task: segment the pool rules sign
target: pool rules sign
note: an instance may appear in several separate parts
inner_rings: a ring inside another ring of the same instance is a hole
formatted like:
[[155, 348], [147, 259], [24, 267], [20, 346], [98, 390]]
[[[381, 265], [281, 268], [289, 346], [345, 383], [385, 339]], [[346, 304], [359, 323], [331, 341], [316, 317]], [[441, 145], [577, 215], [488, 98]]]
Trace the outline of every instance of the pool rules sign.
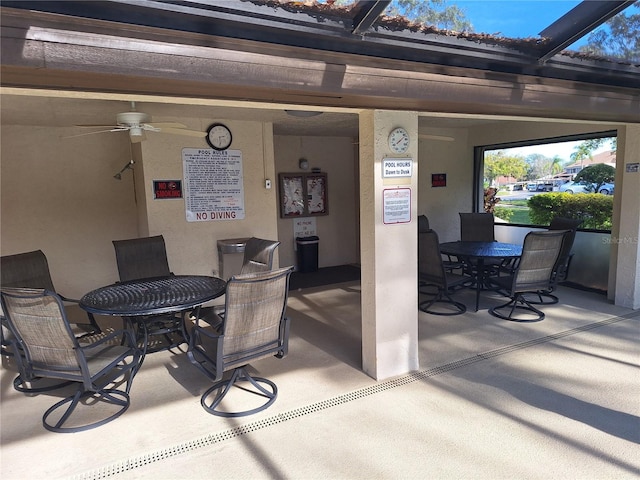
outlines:
[[231, 220], [245, 219], [242, 157], [242, 152], [238, 150], [229, 150], [219, 151], [211, 149], [183, 148], [182, 153], [184, 182], [186, 217], [188, 222]]

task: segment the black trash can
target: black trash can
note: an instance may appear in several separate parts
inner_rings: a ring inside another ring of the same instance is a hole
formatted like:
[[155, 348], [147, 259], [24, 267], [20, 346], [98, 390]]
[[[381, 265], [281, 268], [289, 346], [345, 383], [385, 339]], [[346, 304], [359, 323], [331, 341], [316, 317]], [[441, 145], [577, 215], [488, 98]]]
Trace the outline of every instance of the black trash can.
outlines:
[[315, 236], [311, 236], [307, 237], [296, 237], [298, 265], [298, 272], [314, 272], [318, 270], [318, 251], [319, 237]]

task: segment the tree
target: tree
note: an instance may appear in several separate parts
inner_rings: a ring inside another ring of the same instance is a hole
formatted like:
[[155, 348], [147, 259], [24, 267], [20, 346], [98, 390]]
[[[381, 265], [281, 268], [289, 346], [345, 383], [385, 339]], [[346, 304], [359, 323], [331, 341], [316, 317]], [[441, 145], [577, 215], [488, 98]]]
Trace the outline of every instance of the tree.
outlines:
[[[583, 53], [605, 57], [612, 56], [635, 64], [640, 63], [640, 14], [636, 13], [627, 15], [622, 12], [607, 21], [605, 24], [607, 28], [603, 28], [593, 31], [587, 38], [587, 44], [579, 49]], [[640, 4], [636, 3], [631, 7], [640, 9]]]
[[458, 7], [454, 5], [448, 6], [446, 0], [394, 0], [386, 11], [386, 15], [393, 16], [402, 15], [414, 22], [423, 23], [434, 26], [441, 29], [448, 29], [458, 31], [472, 31], [472, 25], [466, 18], [464, 12]]
[[583, 181], [595, 185], [595, 191], [598, 192], [601, 186], [605, 183], [613, 182], [615, 179], [615, 168], [604, 164], [596, 164], [585, 168], [582, 170], [575, 176], [574, 181]]
[[526, 175], [527, 169], [527, 165], [524, 159], [520, 156], [507, 156], [504, 151], [493, 151], [487, 153], [484, 160], [484, 176], [491, 185], [495, 179], [500, 176], [512, 177], [516, 179], [521, 179]]

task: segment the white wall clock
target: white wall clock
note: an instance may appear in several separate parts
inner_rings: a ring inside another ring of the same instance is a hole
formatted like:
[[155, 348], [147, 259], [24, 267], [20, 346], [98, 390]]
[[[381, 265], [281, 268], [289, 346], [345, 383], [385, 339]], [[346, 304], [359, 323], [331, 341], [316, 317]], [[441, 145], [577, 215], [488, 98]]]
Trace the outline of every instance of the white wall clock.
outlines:
[[226, 150], [231, 145], [232, 141], [232, 134], [229, 128], [223, 124], [219, 123], [213, 123], [207, 130], [206, 142], [215, 150]]

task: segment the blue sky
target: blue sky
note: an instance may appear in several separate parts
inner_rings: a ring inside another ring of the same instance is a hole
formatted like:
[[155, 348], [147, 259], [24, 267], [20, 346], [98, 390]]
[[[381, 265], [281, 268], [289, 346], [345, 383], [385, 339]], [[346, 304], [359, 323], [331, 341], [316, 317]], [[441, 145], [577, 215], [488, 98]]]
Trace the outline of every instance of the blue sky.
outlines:
[[581, 0], [538, 0], [534, 1], [524, 0], [448, 0], [448, 4], [457, 5], [466, 12], [467, 17], [473, 25], [475, 32], [492, 34], [498, 33], [502, 36], [513, 38], [537, 37], [540, 32], [578, 4]]

